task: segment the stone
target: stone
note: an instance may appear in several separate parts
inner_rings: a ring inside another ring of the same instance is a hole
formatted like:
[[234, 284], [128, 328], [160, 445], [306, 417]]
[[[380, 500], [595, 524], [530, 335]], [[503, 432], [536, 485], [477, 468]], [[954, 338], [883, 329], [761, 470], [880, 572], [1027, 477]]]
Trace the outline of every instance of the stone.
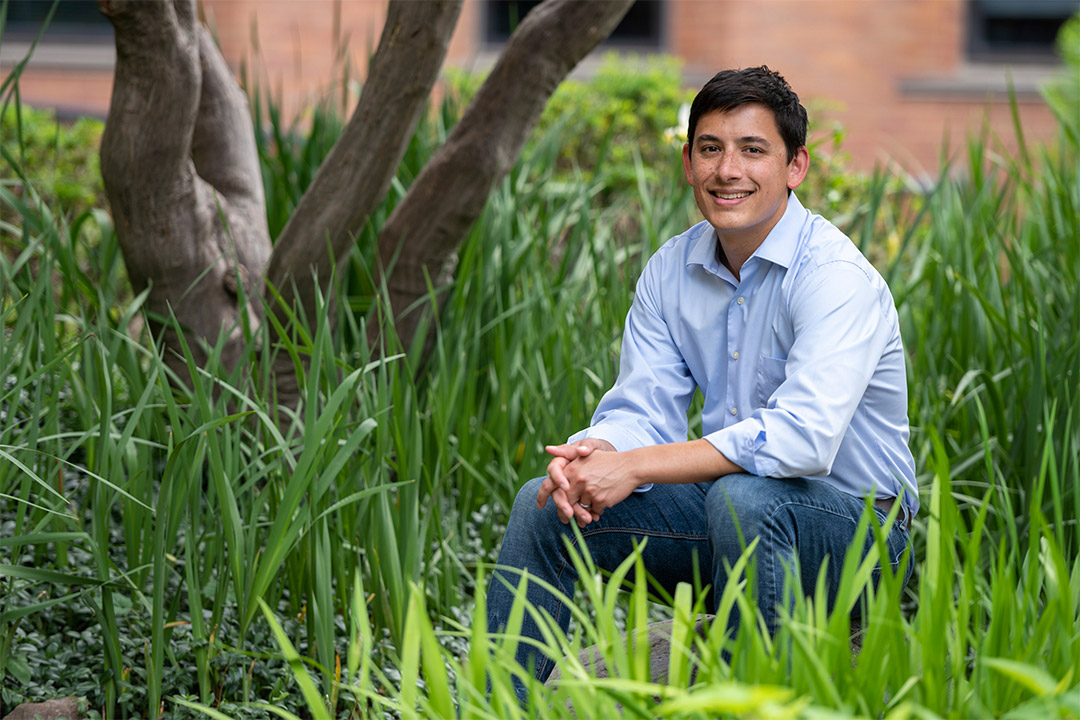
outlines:
[[[668, 679], [668, 671], [671, 652], [671, 638], [673, 621], [667, 620], [649, 624], [646, 628], [646, 635], [649, 646], [650, 667], [649, 671], [651, 683], [666, 684]], [[597, 678], [608, 678], [607, 666], [595, 645], [581, 650], [578, 660]], [[703, 638], [708, 631], [713, 615], [702, 615], [695, 621], [695, 632]], [[550, 687], [556, 687], [562, 675], [560, 664], [557, 664], [545, 684]], [[697, 670], [696, 664], [690, 664], [690, 682], [694, 680]], [[633, 631], [630, 636], [636, 641], [637, 632]]]
[[36, 703], [25, 703], [17, 706], [8, 714], [1, 720], [79, 720], [85, 717], [86, 698], [68, 697]]

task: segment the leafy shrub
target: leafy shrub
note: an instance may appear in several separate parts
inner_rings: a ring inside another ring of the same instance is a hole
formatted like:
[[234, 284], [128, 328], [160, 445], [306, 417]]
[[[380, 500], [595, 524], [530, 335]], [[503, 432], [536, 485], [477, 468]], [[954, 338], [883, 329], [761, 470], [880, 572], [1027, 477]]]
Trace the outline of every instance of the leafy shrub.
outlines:
[[1063, 71], [1046, 85], [1042, 93], [1062, 123], [1064, 131], [1072, 133], [1075, 138], [1080, 132], [1080, 58], [1080, 12], [1063, 25], [1058, 35], [1056, 45], [1064, 64]]
[[606, 169], [609, 188], [614, 191], [636, 189], [635, 156], [639, 156], [648, 180], [666, 176], [677, 148], [685, 141], [685, 127], [676, 129], [679, 107], [692, 101], [694, 91], [684, 87], [679, 59], [666, 56], [655, 56], [647, 59], [629, 60], [614, 53], [607, 54], [595, 75], [588, 81], [568, 80], [559, 87], [546, 107], [539, 124], [541, 132], [554, 124], [568, 123], [561, 160], [592, 171], [602, 164]]
[[[560, 171], [568, 175], [578, 168], [588, 174], [601, 172], [607, 193], [637, 192], [638, 173], [636, 162], [639, 157], [646, 180], [666, 179], [678, 157], [678, 151], [685, 139], [685, 126], [679, 127], [679, 108], [692, 100], [695, 90], [684, 88], [681, 61], [675, 57], [655, 55], [635, 58], [608, 52], [593, 76], [585, 80], [566, 79], [550, 98], [531, 140], [551, 137], [554, 130], [559, 135], [558, 164]], [[460, 71], [451, 71], [447, 74], [451, 97], [463, 106], [480, 86], [484, 76]]]
[[5, 150], [5, 162], [0, 167], [0, 182], [17, 186], [15, 175], [20, 171], [37, 190], [43, 203], [55, 212], [73, 217], [93, 207], [105, 207], [104, 190], [100, 172], [98, 152], [104, 125], [101, 120], [84, 116], [71, 123], [62, 122], [52, 110], [33, 109], [24, 105], [18, 112], [14, 106], [8, 106], [0, 117], [0, 144]]

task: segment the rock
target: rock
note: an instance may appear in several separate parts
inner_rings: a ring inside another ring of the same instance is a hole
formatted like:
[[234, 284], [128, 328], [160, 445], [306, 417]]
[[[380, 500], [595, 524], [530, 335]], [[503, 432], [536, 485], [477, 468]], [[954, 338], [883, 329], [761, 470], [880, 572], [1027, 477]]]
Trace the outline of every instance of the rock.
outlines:
[[86, 698], [67, 697], [36, 703], [25, 703], [17, 706], [1, 720], [79, 720], [85, 716], [86, 704]]
[[[646, 631], [649, 646], [650, 666], [650, 679], [653, 683], [666, 684], [668, 679], [668, 671], [671, 652], [671, 639], [673, 620], [655, 622], [647, 626]], [[582, 650], [579, 654], [579, 661], [597, 678], [608, 678], [606, 664], [595, 645]], [[708, 630], [713, 615], [701, 615], [696, 621], [695, 630], [698, 635], [704, 637]], [[545, 684], [550, 687], [556, 687], [561, 677], [561, 664], [557, 664]], [[690, 681], [693, 682], [697, 669], [696, 663], [690, 666]], [[635, 641], [637, 632], [631, 634]]]

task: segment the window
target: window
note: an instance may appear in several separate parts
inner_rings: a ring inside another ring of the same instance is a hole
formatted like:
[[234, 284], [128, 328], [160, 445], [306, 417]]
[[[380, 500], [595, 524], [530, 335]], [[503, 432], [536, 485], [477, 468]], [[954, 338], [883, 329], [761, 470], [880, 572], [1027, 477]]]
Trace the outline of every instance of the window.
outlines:
[[[66, 40], [111, 39], [111, 26], [108, 20], [100, 11], [95, 2], [84, 0], [59, 0], [43, 40], [62, 42]], [[51, 0], [9, 0], [4, 35], [23, 40], [31, 40], [38, 35], [54, 4]]]
[[[658, 49], [662, 44], [662, 11], [663, 0], [637, 0], [631, 7], [606, 42], [607, 45], [627, 48]], [[501, 44], [505, 42], [521, 19], [542, 0], [485, 0], [484, 40], [491, 44]]]
[[1055, 42], [1060, 27], [1078, 8], [1077, 0], [970, 0], [968, 4], [969, 23], [968, 54], [971, 60], [997, 62], [1052, 62], [1056, 61]]

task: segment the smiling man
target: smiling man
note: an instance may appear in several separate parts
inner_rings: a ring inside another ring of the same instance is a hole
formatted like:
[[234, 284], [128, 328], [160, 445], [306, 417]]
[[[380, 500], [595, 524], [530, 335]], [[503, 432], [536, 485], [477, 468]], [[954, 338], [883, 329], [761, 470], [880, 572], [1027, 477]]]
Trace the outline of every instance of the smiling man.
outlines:
[[[562, 445], [549, 446], [548, 476], [526, 483], [517, 496], [487, 599], [489, 629], [505, 625], [522, 569], [572, 599], [577, 576], [564, 544], [577, 542], [569, 523], [574, 521], [599, 568], [614, 569], [647, 537], [643, 557], [648, 573], [672, 594], [677, 583], [701, 578], [712, 585], [707, 604], [714, 608], [746, 543], [757, 539], [755, 597], [766, 627], [774, 632], [781, 608], [791, 606], [784, 589], [791, 570], [805, 592], [812, 593], [823, 565], [831, 598], [837, 588], [842, 564], [868, 500], [879, 524], [900, 501], [887, 535], [888, 561], [895, 569], [910, 541], [908, 526], [918, 507], [913, 458], [908, 448], [906, 373], [895, 305], [885, 282], [843, 232], [803, 207], [793, 192], [808, 174], [807, 115], [796, 94], [779, 74], [763, 67], [719, 73], [704, 86], [692, 104], [682, 163], [704, 221], [666, 242], [647, 263], [626, 321], [618, 380], [602, 399], [589, 426]], [[526, 597], [567, 630], [570, 610], [540, 583], [529, 581]], [[704, 394], [703, 439], [688, 441], [687, 409], [696, 389]], [[553, 661], [522, 642], [517, 659], [544, 681]], [[540, 639], [538, 627], [527, 617], [522, 633]], [[734, 632], [740, 622], [737, 609], [730, 622]]]

